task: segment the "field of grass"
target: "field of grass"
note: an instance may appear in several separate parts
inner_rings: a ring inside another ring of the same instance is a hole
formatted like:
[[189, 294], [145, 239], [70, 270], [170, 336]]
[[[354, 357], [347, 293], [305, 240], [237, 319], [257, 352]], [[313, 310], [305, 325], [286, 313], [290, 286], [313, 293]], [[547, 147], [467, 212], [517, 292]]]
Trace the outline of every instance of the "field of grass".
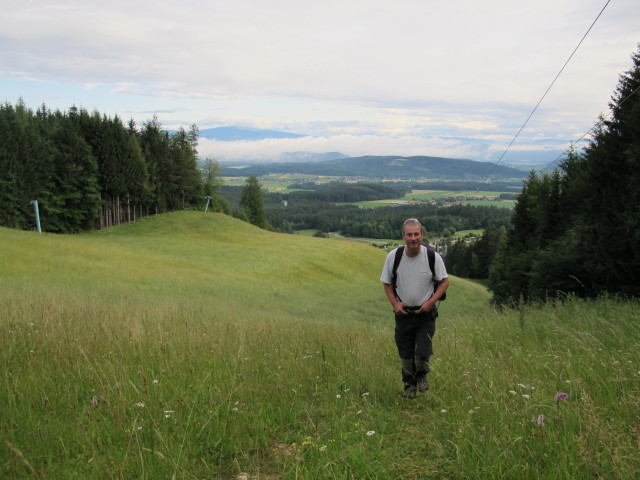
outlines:
[[441, 303], [429, 391], [412, 401], [399, 399], [400, 370], [393, 339], [393, 318], [378, 279], [386, 252], [356, 243], [266, 232], [216, 213], [182, 212], [154, 217], [105, 231], [66, 236], [0, 229], [0, 478], [131, 479], [352, 479], [593, 478], [626, 479], [640, 476], [640, 304], [605, 298], [499, 312], [488, 307], [489, 292], [479, 284], [452, 277], [447, 300]]
[[453, 235], [452, 236], [453, 239], [465, 238], [466, 237], [473, 236], [480, 237], [483, 235], [484, 231], [483, 229], [475, 229], [473, 230], [462, 230], [458, 231]]
[[307, 236], [313, 236], [319, 232], [320, 232], [320, 230], [314, 229], [306, 229], [302, 230], [296, 230], [295, 233], [296, 234]]
[[[285, 193], [298, 190], [294, 188], [290, 188], [292, 184], [302, 181], [308, 181], [320, 184], [341, 179], [341, 177], [320, 176], [304, 174], [271, 174], [258, 177], [262, 187], [269, 192]], [[245, 186], [246, 177], [223, 177], [224, 183], [229, 186]]]
[[513, 208], [515, 201], [511, 200], [494, 200], [493, 198], [498, 196], [501, 192], [454, 191], [432, 190], [414, 190], [403, 197], [392, 199], [360, 202], [356, 204], [365, 208], [371, 208], [385, 206], [400, 202], [421, 202], [448, 198], [454, 201], [458, 201], [463, 202], [469, 205], [482, 206], [494, 206], [506, 208]]

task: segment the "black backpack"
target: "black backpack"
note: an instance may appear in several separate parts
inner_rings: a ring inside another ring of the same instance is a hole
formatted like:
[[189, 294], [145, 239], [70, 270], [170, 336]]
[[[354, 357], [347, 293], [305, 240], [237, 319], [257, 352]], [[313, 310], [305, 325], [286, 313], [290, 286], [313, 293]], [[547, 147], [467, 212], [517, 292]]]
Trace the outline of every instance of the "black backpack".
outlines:
[[[395, 296], [398, 298], [396, 290], [397, 282], [397, 270], [403, 255], [405, 246], [399, 246], [396, 251], [392, 272], [392, 284]], [[434, 285], [434, 292], [435, 292], [440, 282], [436, 280], [435, 273], [435, 250], [428, 245], [422, 244], [426, 247], [429, 266], [432, 274], [432, 278]], [[439, 301], [446, 300], [446, 291], [439, 300]]]

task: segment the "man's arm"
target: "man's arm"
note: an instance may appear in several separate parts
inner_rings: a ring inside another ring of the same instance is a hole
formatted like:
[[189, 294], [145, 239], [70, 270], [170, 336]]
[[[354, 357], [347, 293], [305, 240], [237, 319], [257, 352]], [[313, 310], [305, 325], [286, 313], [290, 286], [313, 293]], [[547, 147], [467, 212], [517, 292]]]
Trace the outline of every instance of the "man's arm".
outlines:
[[448, 277], [444, 277], [442, 281], [440, 281], [438, 287], [431, 298], [430, 298], [423, 303], [417, 313], [429, 312], [446, 291], [448, 289], [449, 283]]
[[394, 292], [393, 285], [389, 284], [383, 282], [384, 290], [395, 313], [405, 314], [406, 316], [407, 312], [404, 309], [405, 304], [403, 302], [399, 302], [396, 297]]

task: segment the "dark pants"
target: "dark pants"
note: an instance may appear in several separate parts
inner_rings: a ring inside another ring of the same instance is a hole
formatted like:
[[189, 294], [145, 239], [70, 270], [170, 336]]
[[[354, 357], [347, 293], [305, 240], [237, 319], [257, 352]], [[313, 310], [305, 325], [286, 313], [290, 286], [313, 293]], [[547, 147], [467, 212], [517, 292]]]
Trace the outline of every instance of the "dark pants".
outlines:
[[433, 352], [432, 345], [432, 339], [435, 334], [437, 311], [433, 311], [425, 314], [417, 314], [411, 311], [408, 315], [395, 314], [395, 339], [402, 365], [402, 379], [405, 386], [415, 386], [429, 371], [428, 361]]

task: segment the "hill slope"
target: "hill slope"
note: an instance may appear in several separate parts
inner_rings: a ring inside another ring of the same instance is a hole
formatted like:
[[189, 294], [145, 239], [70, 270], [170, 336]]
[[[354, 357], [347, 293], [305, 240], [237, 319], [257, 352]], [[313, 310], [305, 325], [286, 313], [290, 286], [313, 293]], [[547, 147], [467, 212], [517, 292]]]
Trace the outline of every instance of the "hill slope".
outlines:
[[135, 296], [139, 292], [167, 301], [195, 300], [213, 302], [230, 310], [241, 308], [246, 312], [260, 311], [262, 316], [270, 314], [297, 317], [302, 313], [316, 319], [338, 318], [349, 321], [357, 317], [346, 314], [355, 304], [362, 305], [363, 310], [358, 316], [359, 321], [388, 323], [388, 306], [378, 279], [385, 254], [382, 250], [346, 242], [267, 232], [225, 215], [196, 212], [177, 212], [171, 214], [152, 216], [133, 224], [74, 236], [64, 236], [0, 229], [0, 244], [4, 253], [0, 269], [15, 282], [21, 281], [31, 289], [38, 286], [54, 295], [56, 289], [72, 290], [82, 297], [86, 292]]
[[229, 217], [213, 213], [182, 212], [156, 216], [105, 231], [69, 236], [0, 229], [0, 364], [2, 368], [0, 478], [187, 478], [324, 480], [329, 478], [432, 479], [484, 478], [561, 479], [586, 478], [638, 478], [640, 395], [640, 329], [637, 304], [605, 298], [593, 303], [570, 299], [558, 304], [498, 312], [487, 306], [488, 293], [479, 285], [454, 278], [447, 300], [441, 304], [430, 374], [431, 390], [408, 402], [398, 400], [400, 367], [393, 341], [394, 321], [378, 280], [385, 252], [355, 243], [266, 232]]

